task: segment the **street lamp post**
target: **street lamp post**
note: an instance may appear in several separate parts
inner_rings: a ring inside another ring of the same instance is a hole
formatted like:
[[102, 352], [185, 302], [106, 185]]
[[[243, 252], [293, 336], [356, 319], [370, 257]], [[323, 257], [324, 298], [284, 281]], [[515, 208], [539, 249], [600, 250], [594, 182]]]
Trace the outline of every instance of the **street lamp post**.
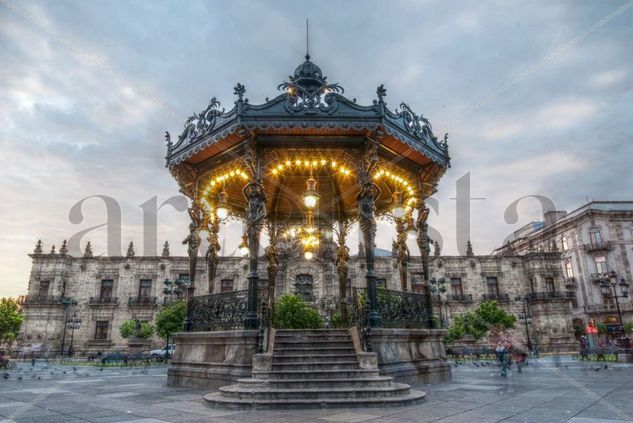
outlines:
[[[167, 278], [162, 282], [165, 286], [162, 293], [166, 296], [165, 301], [165, 305], [170, 305], [173, 303], [174, 297], [178, 300], [181, 300], [185, 289], [188, 287], [189, 283], [181, 277], [179, 277], [174, 281]], [[170, 356], [169, 349], [169, 335], [167, 335], [166, 342], [166, 346], [165, 359], [169, 360]]]
[[76, 313], [74, 313], [72, 318], [67, 321], [67, 325], [71, 330], [71, 335], [70, 346], [68, 352], [69, 357], [70, 355], [71, 350], [72, 351], [74, 352], [73, 342], [74, 338], [74, 333], [75, 329], [79, 329], [81, 324], [81, 319], [79, 319]]
[[442, 294], [446, 292], [446, 286], [445, 288], [446, 280], [443, 278], [438, 279], [432, 278], [429, 280], [430, 290], [431, 294], [438, 294], [439, 302], [439, 310], [440, 328], [444, 328], [445, 324], [444, 323], [444, 318], [442, 312]]
[[64, 311], [64, 325], [63, 330], [61, 348], [61, 352], [60, 350], [62, 360], [64, 355], [65, 341], [67, 325], [69, 308], [77, 305], [76, 301], [66, 297], [61, 298], [61, 304], [63, 305]]
[[[619, 298], [627, 298], [628, 296], [629, 283], [622, 277], [618, 281], [618, 277], [615, 271], [603, 275], [600, 279], [600, 288], [604, 297], [614, 298], [618, 315], [619, 330], [623, 331], [622, 315], [619, 303]], [[620, 295], [615, 287], [619, 285], [620, 291]]]
[[523, 310], [519, 317], [519, 321], [524, 324], [525, 331], [528, 351], [533, 352], [534, 356], [539, 355], [535, 345], [533, 345], [530, 337], [529, 328], [533, 321], [532, 315], [530, 314], [528, 306], [528, 300], [527, 296], [519, 296], [515, 297], [515, 301], [521, 301], [522, 303]]

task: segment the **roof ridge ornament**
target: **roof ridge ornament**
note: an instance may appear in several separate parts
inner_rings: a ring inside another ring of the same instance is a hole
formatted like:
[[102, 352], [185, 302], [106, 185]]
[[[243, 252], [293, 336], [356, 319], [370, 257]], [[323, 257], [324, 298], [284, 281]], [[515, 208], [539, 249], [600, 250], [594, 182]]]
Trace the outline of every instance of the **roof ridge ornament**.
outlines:
[[419, 115], [414, 112], [406, 103], [402, 102], [401, 101], [400, 106], [402, 110], [398, 114], [405, 119], [403, 120], [408, 131], [417, 136], [423, 139], [428, 143], [433, 142], [437, 142], [437, 139], [432, 130], [431, 122], [421, 114]]

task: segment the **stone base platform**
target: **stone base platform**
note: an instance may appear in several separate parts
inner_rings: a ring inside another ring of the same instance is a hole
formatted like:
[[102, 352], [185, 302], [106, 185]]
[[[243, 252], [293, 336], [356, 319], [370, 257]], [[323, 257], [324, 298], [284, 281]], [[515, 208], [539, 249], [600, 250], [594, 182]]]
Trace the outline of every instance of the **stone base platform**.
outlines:
[[451, 378], [451, 367], [445, 360], [445, 352], [442, 339], [446, 335], [446, 330], [428, 329], [391, 329], [379, 328], [371, 330], [371, 340], [373, 351], [377, 354], [378, 366], [381, 375], [392, 376], [398, 382], [417, 385], [449, 382]]
[[253, 356], [257, 353], [259, 332], [255, 330], [242, 330], [239, 331], [199, 332], [181, 333], [174, 335], [174, 342], [177, 346], [168, 373], [167, 385], [172, 386], [188, 387], [212, 390], [231, 384], [242, 378], [251, 377]]

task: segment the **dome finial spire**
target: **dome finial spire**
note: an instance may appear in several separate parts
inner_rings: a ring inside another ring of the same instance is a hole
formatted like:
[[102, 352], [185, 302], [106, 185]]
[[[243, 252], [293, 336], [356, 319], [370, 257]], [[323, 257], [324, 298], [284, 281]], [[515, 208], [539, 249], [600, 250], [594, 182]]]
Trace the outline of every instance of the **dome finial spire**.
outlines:
[[306, 60], [308, 60], [310, 59], [309, 50], [309, 21], [306, 17], [306, 57], [305, 55]]

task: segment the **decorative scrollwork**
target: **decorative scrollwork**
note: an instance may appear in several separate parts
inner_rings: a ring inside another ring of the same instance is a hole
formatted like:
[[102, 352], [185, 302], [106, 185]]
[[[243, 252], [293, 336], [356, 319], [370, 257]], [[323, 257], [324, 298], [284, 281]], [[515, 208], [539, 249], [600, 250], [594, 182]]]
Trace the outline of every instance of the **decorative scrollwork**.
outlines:
[[191, 330], [195, 332], [205, 331], [228, 330], [242, 329], [247, 310], [247, 290], [240, 290], [227, 293], [220, 293], [193, 297], [190, 301], [191, 313]]
[[234, 94], [238, 96], [238, 101], [243, 101], [244, 99], [243, 97], [246, 91], [245, 87], [243, 84], [239, 83], [238, 82], [234, 88]]
[[289, 76], [289, 82], [284, 82], [278, 86], [278, 89], [283, 90], [287, 92], [287, 110], [290, 112], [297, 112], [307, 110], [314, 110], [329, 111], [329, 109], [334, 103], [334, 98], [333, 94], [343, 93], [344, 89], [337, 84], [328, 84], [326, 77], [322, 75], [320, 68], [309, 60], [309, 56], [306, 56], [306, 61], [297, 67], [293, 76]]
[[263, 184], [259, 181], [250, 181], [244, 188], [243, 193], [248, 202], [246, 221], [249, 236], [252, 234], [259, 234], [263, 228], [264, 222], [264, 218], [266, 215], [266, 198]]
[[184, 129], [182, 133], [179, 137], [179, 143], [184, 141], [189, 142], [200, 134], [211, 130], [215, 125], [217, 116], [222, 114], [226, 111], [224, 109], [220, 110], [220, 103], [215, 96], [210, 101], [206, 109], [199, 114], [195, 113], [187, 119], [184, 125]]
[[[429, 309], [429, 295], [391, 290], [380, 288], [377, 293], [377, 304], [378, 312], [381, 318], [382, 326], [388, 328], [427, 328], [432, 320], [430, 317], [432, 312]], [[359, 327], [366, 327], [366, 318], [367, 290], [363, 288], [355, 288], [353, 294], [354, 318]]]
[[381, 86], [378, 86], [376, 91], [378, 99], [378, 103], [384, 103], [384, 97], [386, 97], [387, 93], [387, 91], [383, 84], [379, 85]]
[[406, 103], [402, 102], [399, 106], [403, 109], [398, 114], [404, 118], [406, 129], [411, 133], [423, 139], [428, 143], [437, 141], [437, 139], [433, 133], [430, 121], [422, 115], [416, 114]]

